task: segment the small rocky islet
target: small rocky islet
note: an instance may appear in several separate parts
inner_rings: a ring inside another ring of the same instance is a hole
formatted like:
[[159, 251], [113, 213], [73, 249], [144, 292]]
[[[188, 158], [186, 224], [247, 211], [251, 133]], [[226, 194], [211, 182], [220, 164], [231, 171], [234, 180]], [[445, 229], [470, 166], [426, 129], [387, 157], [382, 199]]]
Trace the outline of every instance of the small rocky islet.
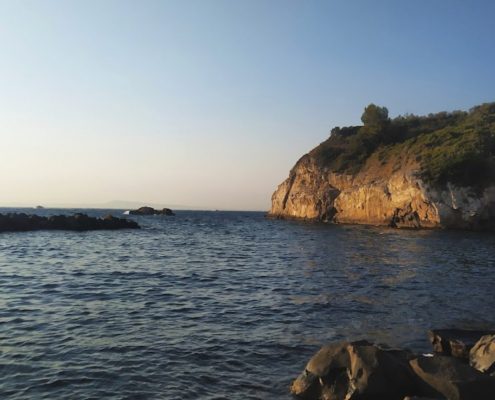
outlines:
[[147, 216], [152, 215], [158, 215], [173, 216], [175, 215], [173, 211], [169, 208], [164, 208], [160, 210], [155, 209], [152, 207], [146, 206], [144, 206], [137, 209], [128, 211], [128, 214], [133, 215]]
[[140, 229], [138, 223], [129, 219], [119, 218], [109, 215], [102, 218], [91, 217], [82, 213], [77, 213], [73, 215], [55, 215], [47, 217], [22, 213], [10, 213], [6, 214], [0, 214], [0, 232], [16, 232], [46, 230], [63, 230], [78, 231], [101, 230]]
[[410, 350], [393, 348], [385, 345], [375, 344], [366, 340], [350, 342], [335, 342], [322, 347], [309, 361], [304, 370], [292, 383], [289, 391], [298, 398], [309, 400], [408, 400], [419, 399], [470, 400], [495, 400], [495, 330], [477, 331], [471, 330], [441, 329], [429, 331], [429, 337], [433, 348], [434, 354], [416, 354]]

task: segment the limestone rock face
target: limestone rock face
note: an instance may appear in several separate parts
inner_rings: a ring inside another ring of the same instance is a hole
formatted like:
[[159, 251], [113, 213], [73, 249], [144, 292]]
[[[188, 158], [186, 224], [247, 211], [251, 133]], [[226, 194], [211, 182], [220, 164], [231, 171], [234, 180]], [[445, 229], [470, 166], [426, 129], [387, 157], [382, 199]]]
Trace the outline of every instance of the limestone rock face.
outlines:
[[444, 187], [432, 187], [421, 179], [419, 166], [411, 162], [395, 168], [371, 166], [366, 166], [354, 175], [339, 174], [320, 166], [311, 154], [307, 154], [298, 161], [285, 181], [279, 185], [272, 197], [272, 204], [269, 216], [281, 218], [298, 218], [329, 222], [383, 225], [396, 227], [423, 228], [495, 229], [495, 185], [487, 187], [480, 193], [469, 187], [458, 187], [448, 184]]

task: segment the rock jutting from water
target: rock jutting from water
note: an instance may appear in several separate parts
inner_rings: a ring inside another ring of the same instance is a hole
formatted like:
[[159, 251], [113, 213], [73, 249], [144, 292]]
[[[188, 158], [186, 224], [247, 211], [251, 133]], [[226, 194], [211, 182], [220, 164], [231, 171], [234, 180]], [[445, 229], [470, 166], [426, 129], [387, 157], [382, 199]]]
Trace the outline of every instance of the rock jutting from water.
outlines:
[[382, 225], [400, 228], [443, 228], [485, 230], [495, 230], [495, 102], [476, 107], [468, 112], [439, 113], [423, 117], [410, 115], [389, 119], [387, 110], [373, 105], [366, 107], [362, 120], [364, 125], [333, 129], [329, 138], [300, 159], [291, 170], [287, 179], [281, 183], [273, 194], [269, 216], [281, 218], [296, 218], [328, 222]]
[[[416, 354], [408, 350], [396, 349], [366, 341], [338, 342], [323, 346], [309, 361], [304, 370], [293, 382], [290, 389], [295, 396], [307, 400], [379, 400], [434, 399], [459, 400], [493, 400], [495, 396], [495, 335], [484, 335], [474, 344], [465, 344], [468, 353], [461, 352], [462, 358], [450, 355], [445, 355], [444, 348], [438, 347], [438, 333], [433, 344], [435, 354], [427, 355]], [[446, 342], [456, 340], [463, 341], [474, 336], [479, 331], [442, 330], [434, 332], [447, 332], [448, 338]], [[430, 332], [430, 340], [434, 337]]]
[[131, 220], [118, 218], [109, 215], [102, 218], [89, 217], [88, 215], [79, 213], [74, 215], [57, 215], [48, 217], [44, 217], [36, 215], [30, 215], [22, 213], [11, 213], [7, 214], [0, 214], [0, 232], [7, 232], [43, 230], [67, 230], [76, 231], [99, 230], [136, 229], [141, 228], [136, 222]]
[[164, 208], [161, 210], [157, 210], [152, 207], [146, 206], [139, 208], [135, 210], [130, 210], [129, 213], [131, 215], [162, 215], [171, 216], [175, 215], [172, 210], [168, 208]]

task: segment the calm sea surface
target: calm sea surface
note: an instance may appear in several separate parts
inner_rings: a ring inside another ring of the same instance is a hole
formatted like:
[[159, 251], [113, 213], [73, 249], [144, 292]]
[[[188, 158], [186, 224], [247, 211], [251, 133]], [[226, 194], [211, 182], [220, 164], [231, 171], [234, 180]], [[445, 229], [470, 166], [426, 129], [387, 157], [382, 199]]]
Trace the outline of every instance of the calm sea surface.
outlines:
[[[175, 217], [133, 217], [144, 229], [80, 233], [57, 231], [0, 234], [0, 399], [289, 399], [288, 386], [319, 346], [330, 340], [367, 338], [424, 351], [429, 349], [425, 334], [432, 327], [495, 327], [495, 235], [464, 232], [404, 231], [370, 227], [338, 226], [267, 220], [262, 213], [236, 212], [178, 212]], [[29, 210], [39, 214], [70, 213], [74, 210]], [[85, 210], [92, 215], [105, 215], [106, 211]]]

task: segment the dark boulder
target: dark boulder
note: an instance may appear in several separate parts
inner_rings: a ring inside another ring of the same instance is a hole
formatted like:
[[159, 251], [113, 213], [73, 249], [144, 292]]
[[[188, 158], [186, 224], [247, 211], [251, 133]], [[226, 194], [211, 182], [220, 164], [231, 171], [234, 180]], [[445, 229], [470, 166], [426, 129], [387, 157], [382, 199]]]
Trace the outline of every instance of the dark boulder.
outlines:
[[387, 400], [401, 400], [407, 395], [414, 393], [416, 378], [408, 362], [414, 356], [407, 351], [390, 349], [378, 346], [365, 341], [356, 342], [342, 342], [331, 344], [320, 349], [308, 363], [304, 371], [293, 383], [290, 391], [297, 396], [305, 399], [358, 400], [376, 399]]
[[146, 206], [142, 207], [141, 207], [135, 210], [131, 210], [130, 209], [129, 214], [134, 215], [155, 215], [156, 211], [154, 208]]
[[[428, 386], [432, 392], [437, 392], [449, 400], [493, 400], [495, 397], [495, 378], [483, 374], [456, 358], [445, 356], [437, 356], [433, 357], [419, 357], [409, 362], [415, 374]], [[433, 397], [430, 393], [426, 396]]]
[[350, 399], [377, 399], [390, 400], [401, 399], [405, 396], [414, 392], [415, 382], [414, 375], [408, 364], [409, 359], [414, 355], [406, 351], [390, 349], [380, 347], [370, 344], [351, 344], [348, 348], [350, 359], [349, 382], [348, 395]]
[[434, 351], [437, 354], [456, 357], [465, 360], [469, 360], [469, 353], [471, 349], [481, 337], [486, 335], [495, 334], [495, 331], [485, 330], [472, 330], [450, 329], [439, 329], [428, 331], [428, 335]]
[[337, 388], [335, 384], [339, 379], [339, 375], [344, 374], [347, 382], [347, 369], [350, 364], [350, 358], [347, 349], [349, 342], [336, 342], [322, 347], [308, 362], [305, 369], [293, 382], [291, 386], [291, 392], [295, 395], [304, 398], [311, 399], [315, 399], [320, 397], [322, 391], [329, 391]]
[[[485, 335], [471, 348], [469, 356], [470, 364], [472, 367], [482, 372], [491, 373], [495, 372], [495, 335]], [[495, 393], [494, 396], [495, 399]]]
[[139, 208], [135, 210], [130, 210], [129, 213], [131, 215], [162, 215], [171, 216], [175, 215], [172, 210], [168, 208], [164, 208], [161, 210], [157, 210], [153, 208], [148, 206], [144, 206]]

